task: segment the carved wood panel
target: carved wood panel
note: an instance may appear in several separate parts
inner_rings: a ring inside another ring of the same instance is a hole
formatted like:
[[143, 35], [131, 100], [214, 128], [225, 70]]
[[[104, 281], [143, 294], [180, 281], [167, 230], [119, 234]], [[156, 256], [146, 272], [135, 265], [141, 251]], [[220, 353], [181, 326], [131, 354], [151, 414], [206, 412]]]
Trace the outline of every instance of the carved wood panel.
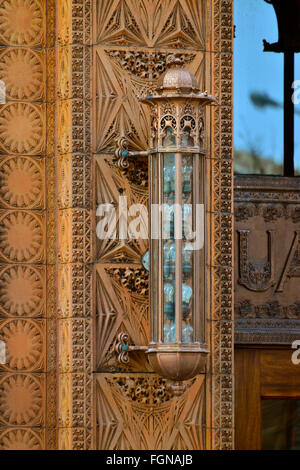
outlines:
[[235, 303], [236, 339], [239, 342], [278, 343], [291, 343], [294, 339], [299, 338], [300, 330], [300, 297], [299, 292], [300, 258], [300, 187], [298, 179], [263, 176], [256, 177], [244, 176], [238, 176], [235, 182], [235, 232], [236, 242], [235, 256], [236, 260]]
[[119, 364], [113, 350], [114, 342], [120, 330], [128, 333], [131, 344], [147, 345], [149, 336], [148, 276], [141, 264], [141, 256], [147, 248], [145, 242], [140, 240], [98, 240], [94, 232], [93, 257], [95, 262], [93, 278], [94, 318], [96, 358], [95, 394], [96, 418], [96, 448], [115, 449], [176, 449], [231, 448], [233, 444], [232, 389], [232, 230], [232, 1], [160, 0], [121, 0], [110, 2], [99, 0], [94, 2], [93, 19], [93, 115], [93, 196], [95, 233], [97, 223], [96, 210], [99, 203], [117, 203], [120, 195], [128, 197], [129, 202], [146, 202], [148, 193], [146, 160], [140, 159], [125, 172], [115, 167], [111, 162], [116, 140], [120, 135], [127, 135], [131, 148], [141, 150], [147, 148], [149, 121], [148, 111], [138, 101], [136, 96], [153, 89], [158, 78], [166, 69], [166, 57], [171, 52], [180, 55], [189, 69], [195, 74], [201, 88], [219, 95], [219, 104], [207, 115], [208, 131], [206, 163], [209, 193], [206, 218], [209, 228], [209, 252], [207, 262], [208, 289], [206, 306], [209, 325], [210, 360], [206, 376], [198, 376], [181, 397], [171, 397], [167, 383], [153, 374], [143, 352], [135, 352], [127, 366]]

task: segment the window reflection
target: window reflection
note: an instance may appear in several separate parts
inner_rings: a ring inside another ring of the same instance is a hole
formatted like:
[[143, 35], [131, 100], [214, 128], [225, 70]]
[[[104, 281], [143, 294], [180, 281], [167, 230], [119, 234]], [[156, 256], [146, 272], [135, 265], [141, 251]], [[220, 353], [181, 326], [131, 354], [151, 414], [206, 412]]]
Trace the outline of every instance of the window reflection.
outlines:
[[300, 450], [300, 400], [284, 400], [269, 399], [265, 400], [262, 400], [262, 450]]
[[236, 26], [236, 33], [234, 55], [234, 109], [235, 173], [283, 175], [283, 54], [263, 52], [263, 39], [267, 38], [269, 42], [276, 42], [278, 38], [278, 31], [276, 17], [273, 9], [262, 0], [234, 0], [234, 22]]
[[295, 128], [294, 151], [295, 175], [300, 175], [300, 54], [296, 52], [295, 57], [295, 81], [299, 81], [295, 85], [295, 99], [294, 103], [295, 107], [295, 124], [294, 122]]

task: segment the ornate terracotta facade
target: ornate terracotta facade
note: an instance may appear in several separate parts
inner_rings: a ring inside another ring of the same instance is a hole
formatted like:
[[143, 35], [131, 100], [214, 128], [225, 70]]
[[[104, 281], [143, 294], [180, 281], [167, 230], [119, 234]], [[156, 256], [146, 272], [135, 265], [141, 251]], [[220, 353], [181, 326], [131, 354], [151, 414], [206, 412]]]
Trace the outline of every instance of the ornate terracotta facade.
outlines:
[[[232, 150], [232, 0], [117, 0], [110, 2], [103, 0], [7, 0], [0, 8], [0, 79], [6, 83], [7, 103], [0, 106], [1, 221], [0, 238], [0, 337], [7, 345], [7, 363], [0, 366], [0, 445], [5, 448], [55, 449], [229, 449], [233, 447], [233, 396], [232, 193], [233, 189]], [[147, 149], [149, 113], [138, 101], [136, 95], [152, 89], [166, 68], [166, 58], [170, 52], [178, 54], [196, 77], [201, 88], [218, 96], [218, 103], [206, 116], [207, 153], [206, 162], [209, 196], [206, 218], [209, 230], [207, 268], [207, 309], [210, 357], [207, 373], [191, 380], [182, 396], [173, 398], [165, 380], [153, 374], [143, 352], [133, 353], [128, 367], [119, 366], [113, 344], [120, 331], [126, 331], [135, 345], [148, 344], [149, 328], [148, 277], [139, 260], [147, 247], [145, 241], [131, 242], [101, 241], [96, 238], [96, 207], [101, 202], [117, 202], [120, 194], [126, 194], [130, 202], [146, 203], [148, 199], [148, 167], [145, 158], [138, 157], [135, 170], [121, 171], [112, 163], [115, 140], [126, 133], [133, 150]]]
[[55, 188], [55, 91], [54, 78], [55, 62], [55, 2], [28, 0], [18, 2], [13, 0], [0, 4], [0, 39], [1, 43], [0, 60], [0, 78], [6, 85], [6, 103], [0, 106], [1, 224], [1, 248], [0, 335], [6, 346], [6, 363], [1, 365], [0, 412], [0, 445], [2, 449], [40, 449], [56, 447], [56, 366], [55, 245], [55, 214], [55, 191], [51, 186], [51, 180]]

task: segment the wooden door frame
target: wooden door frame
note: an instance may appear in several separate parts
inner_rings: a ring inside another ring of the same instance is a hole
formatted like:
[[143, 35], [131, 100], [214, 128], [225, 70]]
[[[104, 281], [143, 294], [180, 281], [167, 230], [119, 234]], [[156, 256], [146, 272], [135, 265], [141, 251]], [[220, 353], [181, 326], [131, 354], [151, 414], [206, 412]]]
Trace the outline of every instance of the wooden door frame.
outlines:
[[262, 447], [262, 409], [261, 402], [262, 398], [289, 398], [291, 399], [300, 398], [300, 365], [294, 365], [291, 359], [293, 351], [290, 347], [285, 345], [277, 346], [252, 345], [242, 346], [235, 346], [235, 409], [236, 437], [235, 448], [238, 450], [260, 450]]

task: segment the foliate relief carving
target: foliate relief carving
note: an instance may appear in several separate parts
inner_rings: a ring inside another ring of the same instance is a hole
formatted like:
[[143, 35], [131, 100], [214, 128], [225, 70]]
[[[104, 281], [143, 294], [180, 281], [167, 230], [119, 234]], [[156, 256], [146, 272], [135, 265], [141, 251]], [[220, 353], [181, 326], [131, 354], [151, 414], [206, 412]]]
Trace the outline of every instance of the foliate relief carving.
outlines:
[[126, 377], [108, 378], [107, 382], [121, 389], [126, 398], [137, 403], [148, 405], [155, 405], [167, 402], [174, 397], [166, 379], [157, 376], [141, 377], [137, 377], [130, 375]]
[[214, 225], [215, 235], [214, 233], [215, 241], [215, 261], [218, 265], [223, 266], [232, 266], [232, 216], [228, 214], [215, 214], [214, 219]]
[[258, 201], [256, 203], [255, 200], [255, 193], [253, 193], [253, 197], [249, 193], [249, 201], [255, 201], [253, 202], [235, 203], [235, 220], [239, 222], [241, 221], [245, 221], [253, 217], [262, 217], [265, 222], [275, 222], [279, 219], [283, 218], [290, 219], [295, 223], [299, 223], [299, 207], [284, 203], [270, 204], [265, 204]]
[[[90, 33], [92, 21], [91, 14], [91, 4], [90, 0], [68, 1], [55, 2], [57, 7], [57, 35], [59, 43], [67, 46], [57, 69], [59, 82], [62, 78], [63, 86], [59, 89], [60, 96], [66, 98], [58, 107], [56, 128], [58, 140], [56, 149], [58, 154], [66, 157], [66, 164], [59, 165], [58, 219], [58, 286], [59, 298], [58, 313], [60, 317], [69, 317], [68, 323], [59, 319], [60, 327], [64, 328], [62, 339], [68, 343], [60, 352], [66, 359], [58, 376], [58, 446], [62, 449], [86, 449], [92, 446], [91, 438], [93, 422], [92, 417], [92, 404], [93, 384], [91, 374], [93, 361], [92, 348], [90, 264], [91, 260], [91, 235], [92, 225], [88, 208], [92, 207], [90, 182], [91, 172], [91, 119], [90, 98], [91, 48], [86, 46], [92, 44]], [[70, 82], [63, 79], [70, 63]], [[63, 373], [67, 368], [71, 373]]]
[[214, 18], [215, 20], [214, 29], [215, 45], [214, 43], [215, 50], [220, 50], [223, 52], [228, 51], [232, 51], [233, 41], [233, 4], [232, 0], [215, 0], [214, 10], [215, 12]]
[[42, 160], [19, 156], [6, 158], [0, 160], [0, 206], [10, 208], [31, 209], [43, 208], [44, 204], [44, 165]]
[[195, 106], [190, 103], [186, 103], [180, 107], [180, 115], [182, 116], [186, 115], [190, 115], [194, 117], [196, 116], [196, 111]]
[[222, 160], [220, 161], [216, 160], [212, 162], [213, 177], [214, 193], [214, 210], [220, 212], [224, 212], [231, 213], [233, 204], [232, 197], [233, 166], [233, 162], [230, 160]]
[[67, 373], [72, 370], [71, 357], [71, 344], [72, 340], [71, 329], [71, 323], [69, 319], [65, 320], [59, 320], [58, 337], [58, 365], [60, 373]]
[[29, 46], [35, 46], [43, 44], [45, 31], [44, 30], [44, 14], [45, 4], [43, 0], [8, 0], [3, 3], [0, 12], [0, 36], [2, 44], [15, 45], [20, 46], [24, 45]]
[[[214, 259], [218, 259], [224, 267], [213, 270], [213, 305], [212, 316], [217, 321], [212, 322], [214, 328], [212, 342], [212, 365], [214, 372], [212, 379], [212, 427], [212, 449], [232, 449], [234, 444], [233, 431], [233, 401], [232, 360], [233, 336], [233, 329], [222, 327], [223, 322], [232, 324], [233, 315], [232, 294], [232, 270], [224, 266], [232, 266], [232, 183], [233, 175], [231, 158], [232, 160], [232, 59], [231, 54], [220, 54], [216, 53], [212, 55], [213, 67], [213, 74], [212, 93], [219, 96], [219, 103], [224, 106], [214, 108], [212, 112], [212, 126], [211, 131], [213, 135], [211, 156], [221, 160], [212, 162], [213, 185], [212, 202], [214, 211], [227, 212], [226, 217], [220, 214], [215, 215], [214, 234]], [[233, 31], [232, 0], [214, 0], [212, 4], [213, 8], [213, 42], [212, 47], [214, 51], [232, 51]], [[226, 253], [226, 246], [231, 250], [227, 257]], [[223, 370], [227, 372], [223, 375], [219, 375]]]
[[253, 305], [252, 301], [248, 299], [243, 299], [235, 305], [235, 316], [239, 318], [271, 318], [294, 319], [300, 319], [300, 302], [295, 302], [294, 304], [286, 305], [281, 305], [278, 300], [271, 301], [264, 304], [257, 305]]
[[[82, 209], [67, 209], [59, 212], [58, 223], [60, 234], [59, 247], [58, 256], [60, 263], [70, 263], [71, 261], [75, 263], [89, 262], [91, 254], [90, 252], [91, 248], [91, 226], [89, 225], [90, 219], [90, 214], [88, 210]], [[72, 233], [72, 239], [70, 237]]]
[[146, 270], [142, 268], [134, 269], [128, 267], [123, 269], [120, 268], [108, 269], [107, 272], [119, 281], [121, 285], [127, 289], [131, 292], [139, 294], [143, 296], [147, 296], [149, 289], [149, 276]]
[[299, 208], [300, 196], [300, 192], [298, 188], [294, 186], [293, 181], [291, 181], [291, 188], [288, 189], [284, 184], [281, 188], [274, 184], [273, 180], [268, 184], [269, 180], [262, 180], [260, 185], [256, 185], [254, 180], [247, 181], [239, 175], [240, 176], [235, 176], [235, 187], [234, 194], [236, 203], [246, 203], [250, 200], [256, 204], [263, 204], [280, 205], [284, 208], [286, 204], [290, 205], [297, 204]]
[[[167, 58], [170, 52], [165, 52], [159, 51], [151, 52], [128, 50], [116, 50], [112, 51], [106, 50], [106, 53], [121, 66], [122, 70], [126, 70], [130, 74], [132, 74], [144, 80], [147, 80], [153, 83], [148, 85], [149, 89], [154, 88], [154, 82], [158, 79], [158, 77], [164, 73], [167, 67]], [[182, 63], [187, 64], [191, 62], [195, 58], [195, 54], [179, 54], [174, 54], [181, 59]]]
[[16, 425], [42, 425], [43, 398], [43, 393], [42, 384], [38, 376], [26, 374], [9, 375], [4, 376], [0, 381], [0, 421], [2, 424], [15, 426]]
[[26, 48], [27, 49], [17, 48], [5, 48], [0, 55], [0, 80], [4, 81], [6, 88], [6, 100], [38, 100], [44, 97], [44, 78], [45, 69], [44, 58], [41, 52]]
[[72, 256], [72, 241], [71, 237], [72, 221], [72, 211], [68, 209], [60, 211], [58, 215], [58, 226], [59, 240], [58, 255], [58, 259], [60, 263], [67, 263], [71, 262]]
[[2, 107], [0, 117], [0, 146], [4, 153], [33, 154], [39, 154], [44, 152], [45, 148], [45, 125], [43, 113], [43, 108], [39, 105], [28, 103], [11, 103]]
[[282, 217], [283, 213], [282, 207], [273, 205], [269, 206], [263, 207], [263, 215], [265, 222], [269, 222], [277, 220], [277, 219]]
[[240, 318], [235, 320], [235, 343], [238, 344], [273, 344], [285, 344], [290, 346], [293, 341], [299, 339], [300, 329], [300, 322], [299, 318], [290, 320], [286, 319], [277, 319], [273, 318], [267, 319]]
[[242, 221], [247, 220], [257, 214], [257, 210], [254, 205], [249, 203], [250, 204], [241, 204], [235, 205], [234, 214], [235, 212], [235, 220], [238, 222]]
[[148, 199], [148, 191], [147, 193], [148, 185], [148, 160], [142, 157], [138, 158], [139, 157], [134, 157], [134, 163], [133, 161], [133, 157], [128, 157], [129, 166], [124, 172], [124, 174], [129, 181], [131, 185], [136, 186], [143, 190], [142, 198]]
[[45, 248], [44, 243], [44, 235], [43, 218], [35, 213], [19, 211], [9, 211], [0, 217], [1, 230], [0, 231], [0, 258], [6, 262], [23, 262], [27, 263], [32, 262], [41, 262], [44, 258], [44, 252]]
[[1, 269], [0, 276], [0, 309], [3, 316], [40, 316], [44, 314], [45, 294], [45, 278], [44, 271], [31, 266], [11, 265]]
[[58, 400], [58, 414], [59, 418], [58, 419], [60, 427], [72, 427], [72, 401], [71, 396], [72, 390], [71, 377], [71, 373], [64, 373], [60, 375], [59, 382], [60, 390], [60, 394]]
[[72, 282], [72, 272], [70, 267], [66, 264], [61, 264], [58, 269], [57, 276], [57, 284], [58, 288], [57, 301], [57, 313], [60, 318], [65, 318], [71, 316], [71, 305], [70, 292], [69, 288]]

